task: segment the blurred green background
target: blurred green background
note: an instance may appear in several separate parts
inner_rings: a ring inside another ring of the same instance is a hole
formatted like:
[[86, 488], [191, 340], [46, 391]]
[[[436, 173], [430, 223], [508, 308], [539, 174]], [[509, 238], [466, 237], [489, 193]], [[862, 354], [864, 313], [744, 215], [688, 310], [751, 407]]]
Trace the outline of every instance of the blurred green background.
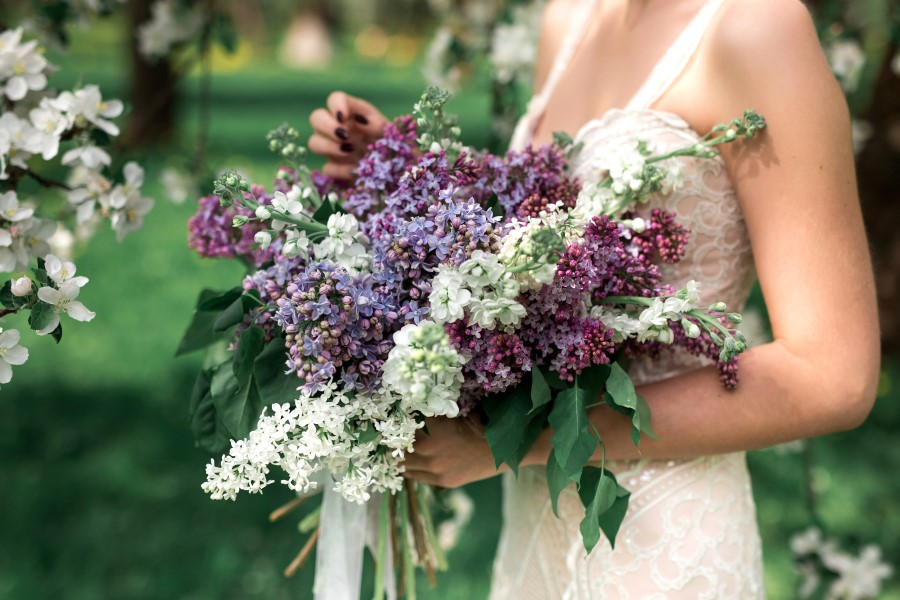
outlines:
[[[76, 259], [80, 273], [92, 278], [80, 299], [98, 315], [91, 324], [66, 323], [66, 337], [58, 348], [49, 338], [27, 339], [32, 357], [0, 395], [0, 599], [310, 598], [312, 565], [290, 580], [281, 573], [305, 541], [296, 530], [299, 514], [270, 525], [267, 513], [292, 498], [288, 491], [274, 486], [262, 496], [244, 496], [236, 502], [212, 502], [200, 489], [209, 455], [195, 447], [187, 421], [187, 402], [200, 359], [195, 355], [175, 360], [173, 355], [200, 288], [231, 288], [243, 273], [237, 264], [198, 259], [186, 246], [186, 221], [195, 209], [192, 200], [175, 205], [157, 179], [161, 170], [189, 154], [197, 124], [198, 76], [190, 75], [179, 83], [178, 135], [169, 147], [136, 157], [147, 169], [147, 194], [158, 200], [143, 229], [118, 245], [111, 231], [101, 231], [90, 243], [90, 251]], [[264, 132], [286, 120], [308, 131], [307, 116], [336, 88], [367, 98], [390, 115], [408, 112], [424, 86], [416, 63], [361, 57], [358, 39], [338, 41], [330, 68], [324, 71], [288, 70], [275, 60], [276, 43], [241, 46], [233, 57], [214, 56], [208, 164], [240, 168], [260, 183], [269, 184], [277, 163], [264, 147]], [[885, 355], [879, 402], [864, 428], [816, 440], [813, 479], [820, 496], [820, 512], [831, 532], [883, 546], [888, 562], [900, 564], [900, 446], [896, 443], [900, 412], [900, 360]], [[765, 548], [767, 590], [771, 598], [795, 598], [796, 580], [787, 543], [790, 536], [808, 524], [801, 455], [768, 450], [749, 455]], [[431, 591], [420, 581], [421, 598], [485, 598], [501, 518], [498, 480], [469, 486], [476, 505], [475, 521], [450, 556], [450, 571], [439, 576], [439, 590]], [[99, 83], [107, 97], [127, 97], [126, 26], [113, 18], [76, 33], [69, 53], [51, 58], [63, 67], [52, 81], [59, 88], [81, 81]], [[471, 145], [484, 146], [488, 129], [489, 101], [486, 83], [470, 85], [453, 103]], [[892, 581], [882, 597], [900, 599], [900, 585]]]

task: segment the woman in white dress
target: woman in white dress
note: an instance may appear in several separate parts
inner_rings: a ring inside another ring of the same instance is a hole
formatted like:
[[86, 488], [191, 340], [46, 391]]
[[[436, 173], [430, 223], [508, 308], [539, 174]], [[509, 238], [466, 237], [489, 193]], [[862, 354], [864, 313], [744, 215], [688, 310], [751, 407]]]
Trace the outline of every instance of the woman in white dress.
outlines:
[[[495, 563], [492, 600], [612, 599], [675, 600], [764, 598], [762, 554], [744, 451], [858, 426], [872, 409], [879, 369], [879, 338], [873, 279], [857, 194], [847, 107], [821, 50], [809, 14], [798, 0], [551, 0], [543, 18], [536, 78], [537, 92], [517, 128], [511, 147], [550, 143], [553, 131], [566, 131], [585, 144], [573, 167], [582, 182], [598, 178], [604, 152], [641, 138], [662, 150], [686, 145], [713, 126], [753, 108], [766, 117], [769, 126], [760, 138], [728, 146], [716, 160], [684, 159], [685, 185], [671, 194], [654, 198], [649, 205], [675, 212], [693, 234], [684, 260], [663, 270], [664, 280], [678, 287], [691, 278], [703, 282], [703, 298], [741, 308], [756, 276], [761, 281], [775, 340], [752, 348], [741, 357], [741, 381], [735, 392], [724, 391], [708, 361], [675, 353], [658, 361], [635, 360], [630, 371], [651, 408], [658, 440], [644, 440], [639, 456], [630, 441], [630, 422], [600, 405], [590, 415], [604, 438], [609, 466], [633, 495], [614, 550], [604, 539], [586, 559], [578, 527], [584, 512], [573, 488], [561, 495], [558, 520], [551, 511], [544, 471], [551, 431], [545, 432], [523, 462], [518, 478], [504, 474], [504, 526]], [[452, 488], [497, 474], [486, 441], [455, 420], [433, 420], [407, 463], [408, 477]], [[372, 105], [338, 92], [310, 120], [316, 130], [309, 147], [328, 158], [326, 172], [345, 178], [366, 142], [378, 136], [386, 120]]]

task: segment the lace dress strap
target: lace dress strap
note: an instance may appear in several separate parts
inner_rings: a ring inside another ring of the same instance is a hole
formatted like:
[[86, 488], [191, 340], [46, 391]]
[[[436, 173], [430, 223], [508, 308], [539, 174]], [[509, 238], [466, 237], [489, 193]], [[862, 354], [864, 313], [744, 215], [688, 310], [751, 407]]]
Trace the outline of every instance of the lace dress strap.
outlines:
[[666, 52], [636, 94], [628, 104], [626, 108], [632, 110], [640, 110], [649, 109], [675, 82], [685, 69], [697, 50], [718, 9], [724, 4], [725, 0], [709, 0], [699, 11]]

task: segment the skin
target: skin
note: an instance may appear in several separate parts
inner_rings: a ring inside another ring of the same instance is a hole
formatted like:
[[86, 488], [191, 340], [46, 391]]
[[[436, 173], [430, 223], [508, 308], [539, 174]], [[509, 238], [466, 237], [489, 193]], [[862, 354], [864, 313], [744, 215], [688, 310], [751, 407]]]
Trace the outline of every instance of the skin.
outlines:
[[[730, 392], [722, 388], [712, 366], [638, 388], [650, 406], [657, 440], [643, 439], [639, 452], [630, 441], [630, 421], [600, 405], [589, 416], [603, 437], [606, 460], [687, 458], [761, 448], [788, 441], [856, 428], [864, 421], [874, 404], [880, 367], [879, 329], [872, 269], [859, 204], [851, 142], [849, 114], [843, 95], [825, 60], [807, 10], [796, 0], [730, 0], [718, 13], [689, 67], [653, 108], [678, 114], [701, 132], [752, 107], [767, 118], [768, 128], [761, 137], [725, 147], [721, 153], [735, 187], [751, 240], [755, 264], [773, 328], [773, 342], [748, 349], [741, 357], [739, 388]], [[610, 0], [601, 2], [583, 41], [552, 98], [535, 135], [535, 143], [548, 143], [553, 131], [575, 132], [583, 123], [627, 102], [649, 70], [703, 2], [692, 0]], [[476, 429], [457, 420], [428, 419], [429, 435], [421, 435], [406, 463], [408, 477], [448, 488], [497, 475], [488, 445]], [[575, 0], [553, 0], [543, 19], [536, 80], [539, 89], [572, 17]], [[552, 430], [546, 430], [523, 461], [523, 465], [544, 465], [549, 454]]]

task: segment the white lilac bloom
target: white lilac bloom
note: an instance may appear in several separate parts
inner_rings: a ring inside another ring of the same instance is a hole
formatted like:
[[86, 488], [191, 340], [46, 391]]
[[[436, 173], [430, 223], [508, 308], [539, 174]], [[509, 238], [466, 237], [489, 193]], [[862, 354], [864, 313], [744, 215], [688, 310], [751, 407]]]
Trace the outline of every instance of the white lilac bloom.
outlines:
[[38, 291], [38, 299], [50, 305], [55, 309], [55, 313], [50, 323], [44, 328], [37, 332], [38, 336], [50, 334], [60, 324], [60, 314], [64, 313], [76, 320], [86, 322], [91, 320], [97, 315], [85, 307], [81, 302], [76, 300], [81, 289], [73, 283], [65, 283], [57, 289], [47, 286], [41, 287]]
[[44, 72], [48, 64], [36, 40], [21, 44], [22, 28], [18, 28], [0, 34], [0, 92], [12, 101], [18, 101], [23, 99], [29, 91], [38, 91], [44, 89], [48, 83]]
[[479, 249], [472, 252], [470, 258], [465, 261], [460, 265], [459, 270], [466, 283], [471, 287], [489, 286], [499, 281], [505, 270], [504, 266], [500, 263], [497, 255], [491, 253], [487, 253]]
[[308, 251], [310, 242], [306, 232], [291, 228], [285, 231], [286, 238], [282, 250], [282, 254], [287, 258], [293, 258], [305, 253]]
[[24, 347], [18, 344], [20, 339], [20, 332], [14, 329], [6, 330], [5, 331], [0, 328], [0, 384], [5, 384], [11, 382], [12, 372], [11, 366], [16, 366], [21, 365], [27, 361], [28, 357], [28, 350]]
[[432, 287], [429, 297], [430, 314], [437, 323], [452, 323], [464, 317], [464, 310], [469, 304], [472, 299], [472, 292], [467, 288], [463, 274], [449, 265], [441, 264], [432, 282]]
[[866, 56], [857, 40], [848, 39], [846, 40], [839, 40], [831, 44], [827, 51], [827, 56], [832, 69], [840, 81], [845, 92], [855, 91], [858, 87], [861, 74], [866, 61]]
[[79, 276], [75, 276], [76, 268], [73, 262], [65, 261], [52, 254], [48, 254], [45, 258], [45, 269], [50, 279], [58, 286], [65, 284], [71, 284], [81, 288], [90, 281], [87, 277]]
[[384, 365], [382, 382], [385, 389], [400, 399], [400, 406], [409, 413], [418, 412], [427, 417], [439, 416], [456, 417], [459, 411], [457, 402], [463, 377], [461, 367], [464, 361], [450, 344], [449, 338], [442, 325], [431, 320], [424, 320], [416, 324], [407, 324], [393, 335], [394, 346], [389, 353]]

